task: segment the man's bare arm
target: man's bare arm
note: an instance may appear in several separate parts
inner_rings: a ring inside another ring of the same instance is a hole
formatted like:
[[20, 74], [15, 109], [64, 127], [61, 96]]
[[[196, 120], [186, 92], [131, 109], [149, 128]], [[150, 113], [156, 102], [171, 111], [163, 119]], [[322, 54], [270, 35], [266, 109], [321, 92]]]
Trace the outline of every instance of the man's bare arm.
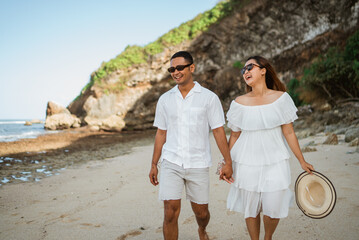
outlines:
[[232, 177], [233, 172], [232, 165], [232, 161], [228, 145], [227, 140], [224, 129], [223, 127], [218, 127], [220, 128], [213, 129], [213, 134], [216, 141], [218, 147], [221, 153], [224, 158], [225, 164], [221, 170], [220, 179], [222, 179], [228, 182], [228, 183], [232, 183], [234, 181]]
[[152, 159], [150, 172], [149, 174], [150, 182], [155, 186], [159, 184], [157, 176], [158, 174], [158, 170], [157, 165], [161, 155], [162, 149], [163, 146], [166, 141], [166, 135], [167, 131], [165, 130], [158, 129], [156, 133], [155, 140], [153, 155]]

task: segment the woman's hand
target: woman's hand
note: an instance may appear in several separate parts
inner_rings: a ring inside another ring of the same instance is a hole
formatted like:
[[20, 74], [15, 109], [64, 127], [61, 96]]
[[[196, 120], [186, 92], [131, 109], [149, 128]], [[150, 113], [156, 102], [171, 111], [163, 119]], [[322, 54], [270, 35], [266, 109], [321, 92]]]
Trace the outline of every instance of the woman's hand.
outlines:
[[230, 164], [224, 164], [221, 170], [220, 171], [220, 180], [223, 180], [230, 184], [234, 182], [234, 180], [232, 176], [233, 172], [232, 165]]
[[314, 167], [310, 164], [305, 161], [304, 160], [301, 164], [302, 169], [307, 172], [311, 174], [313, 174], [310, 172], [314, 170]]

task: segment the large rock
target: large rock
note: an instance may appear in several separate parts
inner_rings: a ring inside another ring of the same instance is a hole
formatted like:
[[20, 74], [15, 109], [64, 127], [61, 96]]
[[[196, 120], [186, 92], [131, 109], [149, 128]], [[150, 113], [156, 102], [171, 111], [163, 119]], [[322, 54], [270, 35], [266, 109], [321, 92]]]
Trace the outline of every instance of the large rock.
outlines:
[[74, 115], [71, 114], [69, 110], [62, 106], [53, 102], [49, 101], [47, 105], [46, 116], [45, 125], [45, 129], [52, 130], [59, 130], [71, 128], [77, 128], [81, 126], [81, 120]]
[[354, 146], [359, 146], [359, 138], [356, 138], [350, 142], [349, 145], [349, 146], [353, 147]]
[[111, 116], [102, 121], [101, 129], [107, 131], [120, 131], [125, 127], [125, 123], [123, 119], [119, 116], [115, 115], [111, 115]]
[[63, 113], [70, 114], [70, 111], [64, 107], [58, 104], [51, 101], [49, 101], [47, 105], [46, 115], [47, 117], [51, 116], [55, 114]]
[[81, 122], [79, 118], [78, 118], [74, 115], [69, 114], [65, 113], [59, 113], [50, 116], [46, 118], [45, 124], [45, 128], [49, 130], [59, 130], [71, 128], [76, 128], [80, 127]]
[[350, 142], [356, 138], [359, 138], [359, 127], [354, 127], [356, 128], [351, 128], [346, 131], [345, 134], [345, 142]]
[[333, 133], [329, 133], [328, 137], [327, 138], [323, 143], [324, 144], [333, 145], [337, 145], [338, 143], [338, 139], [337, 135]]
[[122, 117], [121, 117], [117, 115], [112, 115], [106, 118], [98, 118], [89, 116], [85, 117], [85, 119], [84, 120], [87, 125], [89, 125], [92, 130], [99, 129], [97, 130], [114, 131], [121, 131], [125, 126], [126, 125], [125, 122]]

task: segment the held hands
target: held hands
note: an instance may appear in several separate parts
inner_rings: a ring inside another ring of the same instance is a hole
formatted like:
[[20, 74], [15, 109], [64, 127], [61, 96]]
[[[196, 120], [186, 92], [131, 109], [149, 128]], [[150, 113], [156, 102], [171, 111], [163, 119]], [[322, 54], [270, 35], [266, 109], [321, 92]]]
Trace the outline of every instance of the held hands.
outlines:
[[222, 169], [220, 169], [220, 175], [219, 179], [221, 180], [225, 180], [226, 182], [230, 184], [234, 182], [234, 180], [232, 176], [233, 173], [232, 164], [231, 164], [225, 163], [227, 164], [223, 164]]
[[157, 165], [153, 165], [152, 163], [150, 172], [149, 174], [150, 182], [155, 186], [159, 184], [157, 177], [158, 175], [158, 170]]
[[314, 169], [314, 167], [310, 164], [305, 161], [304, 161], [300, 163], [303, 170], [309, 173], [310, 174], [312, 174], [311, 170], [312, 172]]

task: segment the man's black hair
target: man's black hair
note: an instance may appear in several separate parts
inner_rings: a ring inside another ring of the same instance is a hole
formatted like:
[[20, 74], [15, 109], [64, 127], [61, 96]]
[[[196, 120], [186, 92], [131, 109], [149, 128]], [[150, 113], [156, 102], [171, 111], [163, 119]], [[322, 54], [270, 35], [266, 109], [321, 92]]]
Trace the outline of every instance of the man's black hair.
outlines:
[[193, 63], [193, 58], [191, 54], [189, 52], [185, 51], [180, 51], [176, 53], [171, 57], [170, 61], [171, 60], [178, 57], [182, 57], [189, 63]]

